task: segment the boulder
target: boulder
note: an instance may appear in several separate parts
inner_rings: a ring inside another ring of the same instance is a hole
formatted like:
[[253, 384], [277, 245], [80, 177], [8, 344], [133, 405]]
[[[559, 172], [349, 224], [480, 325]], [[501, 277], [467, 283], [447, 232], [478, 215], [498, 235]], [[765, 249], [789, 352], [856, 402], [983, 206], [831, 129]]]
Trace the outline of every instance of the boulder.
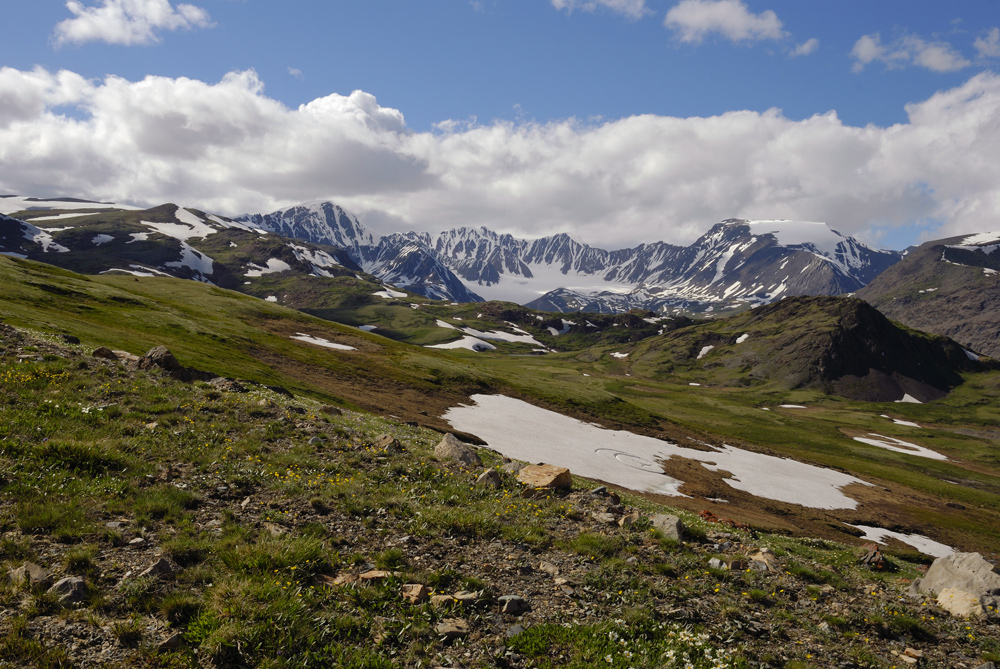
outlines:
[[178, 371], [183, 368], [172, 353], [164, 346], [156, 346], [139, 359], [139, 365], [140, 369], [147, 370], [157, 367], [165, 370], [169, 372]]
[[681, 541], [684, 535], [685, 529], [683, 522], [676, 516], [668, 514], [657, 514], [650, 517], [652, 527], [661, 532], [665, 538]]
[[517, 474], [518, 481], [531, 488], [544, 488], [567, 489], [572, 488], [572, 476], [569, 469], [548, 464], [526, 465]]
[[39, 565], [29, 562], [25, 562], [21, 567], [9, 571], [8, 574], [11, 581], [17, 584], [27, 583], [31, 589], [42, 589], [50, 587], [52, 583], [51, 577], [47, 571]]
[[457, 461], [468, 466], [481, 466], [481, 460], [474, 450], [466, 444], [457, 439], [454, 435], [449, 433], [444, 436], [444, 437], [435, 448], [434, 453], [439, 459]]
[[470, 623], [463, 619], [443, 619], [435, 628], [436, 632], [447, 641], [452, 641], [467, 636], [471, 631]]
[[248, 392], [247, 388], [235, 380], [222, 377], [217, 377], [208, 381], [209, 384], [217, 390], [224, 392], [239, 393], [244, 393]]
[[637, 511], [633, 511], [621, 517], [618, 521], [618, 526], [625, 528], [630, 527], [636, 523], [642, 518], [641, 514]]
[[962, 589], [949, 587], [941, 590], [937, 597], [937, 604], [952, 615], [958, 617], [979, 617], [983, 615], [984, 611], [978, 597], [971, 593]]
[[525, 598], [518, 595], [505, 595], [498, 598], [501, 605], [501, 610], [503, 614], [518, 616], [531, 610], [530, 603]]
[[750, 568], [760, 571], [773, 573], [780, 570], [780, 564], [777, 558], [769, 548], [764, 547], [757, 553], [750, 557]]
[[86, 585], [82, 578], [69, 576], [62, 579], [49, 588], [47, 592], [57, 596], [61, 604], [70, 604], [78, 602], [82, 600], [86, 593]]
[[384, 434], [379, 436], [374, 445], [375, 449], [390, 454], [401, 454], [404, 450], [400, 442], [389, 434]]
[[492, 469], [488, 469], [479, 475], [476, 481], [476, 487], [482, 487], [499, 488], [503, 484], [499, 473]]
[[118, 360], [118, 356], [109, 348], [103, 346], [94, 350], [91, 355], [96, 358], [111, 360]]
[[[942, 606], [956, 615], [982, 615], [985, 609], [1000, 609], [1000, 572], [996, 566], [987, 561], [978, 553], [954, 553], [954, 554], [936, 559], [923, 578], [915, 580], [910, 589], [915, 593], [936, 595]], [[951, 603], [947, 606], [941, 602], [942, 595], [947, 592], [945, 600]], [[955, 613], [953, 609], [967, 611], [966, 613]], [[972, 600], [976, 601], [976, 606], [970, 605]]]
[[429, 598], [429, 590], [424, 584], [405, 584], [401, 590], [403, 599], [410, 604], [419, 604], [425, 601]]
[[139, 577], [168, 577], [174, 574], [174, 569], [165, 558], [160, 558], [145, 570], [139, 574]]

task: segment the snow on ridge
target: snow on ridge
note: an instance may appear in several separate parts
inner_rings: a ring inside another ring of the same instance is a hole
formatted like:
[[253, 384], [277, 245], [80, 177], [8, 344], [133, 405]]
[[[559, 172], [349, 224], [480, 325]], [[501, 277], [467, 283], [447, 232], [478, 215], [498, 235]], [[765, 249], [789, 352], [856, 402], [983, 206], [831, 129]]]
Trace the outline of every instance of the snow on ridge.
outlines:
[[140, 207], [110, 203], [63, 201], [37, 199], [33, 200], [22, 196], [0, 197], [0, 214], [8, 215], [19, 211], [40, 210], [108, 209], [114, 209], [134, 211], [142, 209]]
[[461, 348], [471, 350], [475, 352], [481, 352], [485, 351], [496, 350], [496, 347], [484, 341], [472, 336], [466, 335], [462, 339], [444, 344], [432, 345], [425, 346], [426, 348], [443, 349], [457, 349]]
[[985, 232], [968, 236], [962, 239], [960, 243], [961, 246], [981, 246], [993, 244], [1000, 244], [1000, 232]]
[[270, 258], [267, 262], [266, 266], [260, 266], [250, 262], [247, 267], [252, 268], [243, 275], [246, 277], [260, 277], [264, 275], [273, 274], [291, 270], [291, 266], [284, 261], [274, 258]]

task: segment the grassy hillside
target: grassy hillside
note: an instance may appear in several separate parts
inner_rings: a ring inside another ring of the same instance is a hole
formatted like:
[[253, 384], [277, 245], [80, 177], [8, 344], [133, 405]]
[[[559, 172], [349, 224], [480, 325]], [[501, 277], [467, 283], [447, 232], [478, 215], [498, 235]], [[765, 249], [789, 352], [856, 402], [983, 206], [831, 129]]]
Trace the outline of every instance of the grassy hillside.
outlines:
[[[95, 310], [110, 316], [123, 291], [109, 283], [103, 293], [92, 285], [70, 321], [5, 303], [6, 314], [36, 319], [45, 333], [0, 326], [0, 560], [5, 571], [33, 561], [55, 580], [70, 576], [83, 580], [76, 600], [64, 600], [26, 582], [0, 581], [0, 663], [24, 667], [423, 667], [718, 667], [897, 666], [903, 648], [921, 650], [925, 667], [1000, 660], [995, 620], [953, 620], [932, 603], [905, 599], [901, 592], [927, 560], [913, 551], [889, 551], [886, 568], [874, 572], [857, 565], [856, 550], [833, 542], [755, 534], [681, 514], [689, 527], [683, 541], [670, 540], [651, 527], [651, 516], [663, 507], [636, 496], [614, 497], [577, 478], [571, 491], [525, 495], [511, 474], [500, 474], [495, 487], [475, 483], [482, 468], [504, 464], [485, 450], [483, 467], [463, 467], [432, 454], [440, 434], [302, 397], [294, 399], [267, 389], [175, 381], [160, 370], [91, 357], [93, 347], [123, 335], [99, 331]], [[175, 338], [182, 363], [262, 375], [264, 369], [237, 355], [235, 326], [219, 319]], [[145, 314], [167, 333], [192, 325], [192, 294], [174, 304]], [[82, 293], [81, 280], [14, 263], [35, 282]], [[239, 299], [244, 326], [282, 313]], [[286, 340], [256, 331], [243, 333], [245, 345], [284, 347]], [[774, 572], [745, 566], [761, 546], [772, 549]], [[66, 343], [60, 332], [71, 322], [86, 340], [78, 345]], [[220, 338], [214, 361], [202, 349], [214, 333]], [[437, 599], [407, 601], [420, 585]], [[122, 321], [128, 332], [143, 333], [134, 321]]]

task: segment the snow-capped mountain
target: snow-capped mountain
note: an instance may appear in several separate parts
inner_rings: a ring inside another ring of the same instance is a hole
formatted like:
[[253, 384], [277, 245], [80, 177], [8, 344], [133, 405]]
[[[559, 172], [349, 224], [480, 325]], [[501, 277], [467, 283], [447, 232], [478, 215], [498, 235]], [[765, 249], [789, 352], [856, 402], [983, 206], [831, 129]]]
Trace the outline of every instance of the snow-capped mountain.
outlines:
[[899, 252], [874, 250], [820, 222], [731, 219], [718, 224], [693, 244], [685, 247], [658, 242], [612, 251], [592, 247], [562, 234], [527, 241], [483, 228], [459, 228], [435, 234], [416, 232], [397, 233], [380, 238], [366, 230], [357, 218], [328, 202], [237, 219], [286, 235], [340, 246], [366, 271], [383, 280], [432, 298], [466, 301], [485, 299], [509, 301], [549, 310], [606, 312], [613, 313], [641, 307], [665, 312], [678, 308], [701, 310], [747, 302], [764, 303], [789, 295], [841, 294], [857, 290], [902, 257]]

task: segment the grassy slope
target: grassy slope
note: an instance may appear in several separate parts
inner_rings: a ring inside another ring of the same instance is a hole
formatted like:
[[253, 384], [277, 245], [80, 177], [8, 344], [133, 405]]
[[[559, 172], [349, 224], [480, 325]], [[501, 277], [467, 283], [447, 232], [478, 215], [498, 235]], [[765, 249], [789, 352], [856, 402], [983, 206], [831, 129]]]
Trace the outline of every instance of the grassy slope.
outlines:
[[[745, 519], [759, 525], [830, 536], [830, 525], [842, 520], [919, 530], [947, 543], [971, 549], [998, 551], [1000, 543], [992, 529], [1000, 519], [1000, 485], [995, 436], [982, 435], [1000, 422], [998, 375], [977, 374], [946, 399], [924, 405], [874, 404], [845, 401], [811, 391], [788, 391], [778, 385], [727, 385], [728, 376], [716, 377], [717, 386], [690, 387], [688, 382], [705, 380], [704, 366], [691, 364], [665, 378], [641, 353], [656, 341], [535, 357], [431, 351], [402, 344], [221, 289], [179, 280], [124, 277], [83, 277], [43, 265], [0, 258], [0, 280], [9, 289], [0, 306], [0, 317], [13, 324], [76, 335], [88, 342], [141, 354], [156, 344], [166, 344], [186, 365], [271, 385], [277, 384], [316, 399], [394, 416], [439, 429], [448, 428], [437, 416], [474, 392], [502, 392], [581, 417], [673, 439], [695, 438], [788, 456], [847, 471], [875, 481], [893, 492], [867, 499], [858, 513], [825, 514], [743, 498]], [[941, 463], [862, 445], [849, 437], [871, 432], [898, 437], [949, 455], [954, 461]], [[701, 482], [694, 500], [679, 502], [694, 511], [711, 507], [709, 490], [733, 492], [719, 477]], [[357, 352], [336, 352], [288, 340], [300, 331], [359, 348]], [[476, 316], [445, 305], [415, 311], [407, 305], [385, 304], [385, 308], [426, 320], [449, 308], [470, 319]], [[926, 431], [895, 425], [879, 416], [884, 413], [932, 425]], [[808, 403], [809, 411], [782, 410], [762, 411], [782, 403]], [[625, 360], [609, 357], [609, 352], [633, 351]], [[709, 328], [738, 327], [720, 321]], [[487, 327], [476, 320], [464, 320], [474, 327]], [[767, 506], [770, 512], [749, 513]], [[949, 501], [967, 508], [947, 507]]]

